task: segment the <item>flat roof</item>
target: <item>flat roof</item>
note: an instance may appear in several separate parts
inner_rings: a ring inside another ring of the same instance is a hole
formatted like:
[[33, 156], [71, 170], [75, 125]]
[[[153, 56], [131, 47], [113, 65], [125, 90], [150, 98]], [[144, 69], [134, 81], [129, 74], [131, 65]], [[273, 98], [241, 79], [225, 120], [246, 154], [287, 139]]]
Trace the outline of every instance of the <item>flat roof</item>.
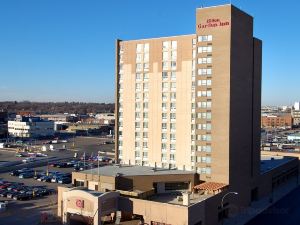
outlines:
[[[131, 165], [105, 165], [107, 166], [99, 167], [99, 175], [102, 176], [110, 176], [114, 177], [121, 176], [139, 176], [160, 175], [176, 175], [193, 174], [196, 172], [192, 171], [186, 171], [182, 170], [172, 169], [156, 168], [154, 171], [154, 167], [143, 166]], [[92, 168], [94, 169], [86, 170], [79, 173], [90, 174], [94, 174], [94, 175], [98, 174], [98, 168]]]
[[138, 39], [133, 39], [125, 40], [119, 39], [121, 43], [122, 42], [127, 42], [138, 41], [142, 41], [156, 39], [162, 39], [175, 38], [187, 36], [196, 36], [196, 33], [192, 34], [188, 34], [178, 35], [165, 36], [161, 37], [144, 38]]
[[[164, 203], [178, 205], [184, 206], [183, 203], [182, 195], [178, 193], [164, 193], [162, 194], [156, 194], [148, 198], [150, 199], [147, 200], [152, 201]], [[191, 193], [190, 196], [190, 203], [187, 207], [192, 205], [203, 201], [213, 196], [213, 194], [205, 194]]]
[[263, 155], [265, 156], [261, 156], [261, 165], [260, 169], [261, 173], [264, 173], [269, 171], [275, 168], [285, 164], [295, 159], [295, 157], [277, 156], [267, 156]]

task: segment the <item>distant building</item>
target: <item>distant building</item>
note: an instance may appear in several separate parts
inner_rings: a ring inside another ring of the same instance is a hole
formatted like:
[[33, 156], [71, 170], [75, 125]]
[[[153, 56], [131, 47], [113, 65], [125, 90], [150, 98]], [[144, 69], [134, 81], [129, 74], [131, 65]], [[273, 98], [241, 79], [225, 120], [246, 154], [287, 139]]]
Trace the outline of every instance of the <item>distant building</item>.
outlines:
[[292, 126], [292, 117], [290, 113], [279, 113], [281, 114], [262, 115], [261, 118], [261, 127], [264, 128], [291, 128]]
[[115, 118], [114, 114], [110, 113], [104, 113], [102, 114], [98, 114], [93, 117], [83, 118], [81, 120], [82, 123], [87, 124], [92, 124], [109, 125], [114, 125], [115, 123]]
[[292, 116], [293, 122], [293, 126], [299, 126], [300, 124], [300, 110], [298, 110], [294, 109], [293, 111], [292, 109]]
[[31, 138], [34, 137], [34, 138], [39, 137], [53, 136], [54, 134], [54, 123], [55, 122], [42, 119], [39, 117], [26, 117], [18, 115], [14, 121], [8, 121], [8, 131], [10, 136], [15, 137]]
[[300, 142], [300, 133], [294, 133], [296, 134], [291, 134], [287, 136], [287, 139], [290, 141], [295, 141]]
[[78, 121], [78, 117], [73, 115], [65, 114], [48, 114], [50, 115], [45, 114], [47, 115], [40, 115], [40, 118], [50, 120], [48, 121], [61, 122], [69, 122], [73, 123]]
[[294, 105], [294, 110], [295, 110], [299, 111], [300, 109], [300, 102], [295, 102]]
[[7, 135], [7, 129], [8, 113], [5, 111], [0, 111], [0, 138], [5, 138]]

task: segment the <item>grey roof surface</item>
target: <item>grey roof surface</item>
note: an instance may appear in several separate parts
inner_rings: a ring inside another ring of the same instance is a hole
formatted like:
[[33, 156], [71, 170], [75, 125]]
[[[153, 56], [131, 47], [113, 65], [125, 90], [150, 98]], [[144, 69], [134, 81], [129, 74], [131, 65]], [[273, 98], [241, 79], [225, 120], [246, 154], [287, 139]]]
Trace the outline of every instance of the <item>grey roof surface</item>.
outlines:
[[[193, 174], [196, 172], [192, 171], [187, 171], [172, 169], [168, 169], [158, 168], [154, 171], [153, 167], [126, 165], [119, 166], [117, 165], [108, 165], [103, 167], [99, 167], [99, 175], [104, 176], [114, 176], [112, 177], [121, 176], [126, 176], [153, 175], [172, 175], [189, 174]], [[82, 171], [82, 173], [90, 174], [94, 174], [94, 175], [98, 174], [98, 168]]]
[[285, 164], [290, 161], [295, 159], [295, 157], [291, 157], [277, 156], [261, 156], [261, 169], [260, 167], [261, 173], [263, 173], [267, 172], [275, 168]]

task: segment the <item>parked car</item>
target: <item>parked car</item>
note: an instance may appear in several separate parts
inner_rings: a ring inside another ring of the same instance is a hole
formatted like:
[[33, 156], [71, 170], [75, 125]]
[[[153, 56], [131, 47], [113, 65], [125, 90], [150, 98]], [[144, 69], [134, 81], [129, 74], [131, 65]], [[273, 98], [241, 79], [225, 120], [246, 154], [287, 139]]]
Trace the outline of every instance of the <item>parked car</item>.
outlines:
[[5, 212], [7, 208], [8, 203], [6, 202], [1, 201], [0, 204], [0, 212]]
[[29, 168], [22, 168], [24, 169], [16, 170], [13, 171], [9, 174], [12, 176], [19, 176], [21, 173], [26, 172], [33, 172], [33, 169]]
[[72, 182], [72, 181], [71, 177], [66, 176], [62, 176], [64, 177], [60, 177], [58, 180], [58, 183], [63, 184], [68, 184]]
[[29, 158], [23, 159], [22, 162], [24, 163], [28, 163], [36, 161], [36, 158], [30, 157]]
[[34, 173], [32, 172], [23, 172], [25, 173], [21, 173], [19, 176], [19, 178], [23, 179], [26, 178], [33, 178], [34, 177]]
[[22, 200], [20, 201], [28, 200], [32, 199], [32, 195], [31, 195], [24, 193], [19, 193], [21, 194], [14, 195], [13, 198], [15, 200]]

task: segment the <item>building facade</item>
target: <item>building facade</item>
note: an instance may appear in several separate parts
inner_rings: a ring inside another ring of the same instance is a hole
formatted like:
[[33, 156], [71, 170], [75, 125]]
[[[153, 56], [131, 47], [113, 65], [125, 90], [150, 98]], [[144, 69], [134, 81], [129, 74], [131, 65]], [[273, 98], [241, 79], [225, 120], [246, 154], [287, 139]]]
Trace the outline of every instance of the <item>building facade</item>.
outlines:
[[293, 109], [291, 113], [292, 113], [292, 125], [298, 127], [300, 124], [300, 110]]
[[[260, 104], [261, 94], [261, 41], [253, 37], [253, 18], [235, 7], [227, 5], [220, 7], [201, 8], [196, 10], [196, 34], [170, 37], [125, 41], [118, 40], [116, 44], [116, 80], [117, 84], [116, 97], [116, 159], [124, 163], [190, 170], [197, 171], [204, 180], [216, 180], [221, 182], [230, 183], [230, 171], [234, 168], [244, 168], [248, 171], [237, 170], [231, 173], [232, 176], [239, 176], [239, 172], [248, 174], [247, 180], [258, 173], [259, 167]], [[246, 154], [250, 160], [241, 160]]]
[[7, 129], [8, 113], [5, 111], [0, 111], [0, 138], [5, 138], [7, 137], [8, 127]]
[[261, 127], [264, 128], [291, 128], [293, 124], [292, 116], [291, 113], [280, 113], [280, 114], [262, 115], [261, 118]]
[[54, 134], [54, 122], [41, 119], [40, 117], [27, 117], [17, 116], [15, 120], [13, 121], [8, 121], [8, 130], [9, 134], [11, 137], [32, 138], [51, 136], [55, 135]]

